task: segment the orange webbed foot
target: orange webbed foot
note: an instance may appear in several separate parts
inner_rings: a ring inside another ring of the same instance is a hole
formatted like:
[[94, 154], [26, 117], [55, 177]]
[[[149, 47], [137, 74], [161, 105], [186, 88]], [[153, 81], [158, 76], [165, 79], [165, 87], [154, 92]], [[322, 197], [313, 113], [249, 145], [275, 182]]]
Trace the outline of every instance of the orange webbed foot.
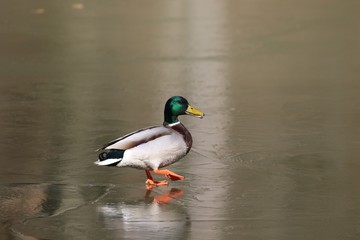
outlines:
[[161, 186], [166, 186], [168, 185], [168, 181], [167, 180], [159, 181], [155, 181], [152, 179], [147, 179], [145, 183], [146, 184], [146, 188], [150, 190], [154, 187]]
[[166, 175], [164, 176], [173, 181], [181, 180], [184, 180], [185, 178], [186, 177], [177, 174], [169, 170], [165, 169], [161, 170], [154, 170], [154, 173], [159, 174]]
[[160, 181], [156, 181], [153, 179], [149, 170], [145, 170], [147, 177], [147, 179], [145, 183], [146, 184], [146, 188], [150, 190], [151, 189], [154, 187], [159, 186], [164, 186], [168, 185], [168, 181], [166, 180]]

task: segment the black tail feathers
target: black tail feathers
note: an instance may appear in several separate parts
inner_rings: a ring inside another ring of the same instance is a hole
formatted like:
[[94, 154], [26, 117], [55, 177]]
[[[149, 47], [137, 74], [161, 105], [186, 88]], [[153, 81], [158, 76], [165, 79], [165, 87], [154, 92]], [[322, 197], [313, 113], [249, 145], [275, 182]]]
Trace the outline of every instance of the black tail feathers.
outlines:
[[103, 152], [99, 154], [99, 157], [98, 155], [100, 161], [103, 161], [107, 159], [119, 159], [123, 158], [123, 157], [125, 150], [111, 149], [107, 152]]

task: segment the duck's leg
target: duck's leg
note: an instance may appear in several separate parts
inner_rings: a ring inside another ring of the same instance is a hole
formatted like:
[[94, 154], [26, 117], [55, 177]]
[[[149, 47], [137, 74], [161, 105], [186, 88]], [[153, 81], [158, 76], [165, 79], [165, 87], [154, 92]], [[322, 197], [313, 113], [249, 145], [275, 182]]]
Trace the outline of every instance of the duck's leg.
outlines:
[[161, 170], [153, 170], [155, 174], [160, 174], [164, 175], [168, 178], [173, 181], [180, 180], [184, 180], [185, 178], [186, 177], [177, 174], [169, 170], [165, 169]]
[[167, 180], [159, 181], [154, 181], [154, 179], [153, 179], [151, 174], [149, 170], [145, 170], [146, 176], [147, 174], [146, 186], [150, 188], [155, 187], [153, 186], [158, 186], [167, 185], [168, 183], [168, 181]]

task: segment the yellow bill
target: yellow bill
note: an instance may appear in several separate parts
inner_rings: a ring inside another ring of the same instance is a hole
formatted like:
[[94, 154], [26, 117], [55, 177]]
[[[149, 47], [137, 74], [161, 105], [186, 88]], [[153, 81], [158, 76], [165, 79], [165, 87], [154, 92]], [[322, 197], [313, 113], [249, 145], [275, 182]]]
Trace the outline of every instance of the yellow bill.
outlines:
[[186, 114], [194, 116], [201, 118], [202, 118], [206, 115], [204, 113], [199, 110], [192, 107], [193, 106], [188, 105], [188, 107], [185, 112]]

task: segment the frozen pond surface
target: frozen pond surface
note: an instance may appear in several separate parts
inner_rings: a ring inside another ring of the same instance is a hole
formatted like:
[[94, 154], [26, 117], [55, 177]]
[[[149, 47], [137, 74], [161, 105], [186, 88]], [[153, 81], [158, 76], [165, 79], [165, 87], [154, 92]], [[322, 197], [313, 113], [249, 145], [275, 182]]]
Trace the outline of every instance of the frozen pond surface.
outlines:
[[[148, 1], [27, 1], [13, 0], [0, 3], [0, 36], [0, 239], [225, 239], [360, 239], [360, 108], [360, 42], [358, 1], [308, 0], [299, 2], [272, 0], [248, 1], [244, 0]], [[194, 140], [192, 151], [182, 160], [168, 168], [186, 177], [184, 181], [173, 182], [167, 187], [159, 187], [150, 191], [145, 188], [145, 173], [139, 170], [97, 167], [92, 163], [98, 158], [94, 150], [104, 143], [139, 128], [163, 123], [163, 104], [172, 95], [182, 95], [207, 115], [204, 119], [181, 117], [182, 121], [192, 133]]]

